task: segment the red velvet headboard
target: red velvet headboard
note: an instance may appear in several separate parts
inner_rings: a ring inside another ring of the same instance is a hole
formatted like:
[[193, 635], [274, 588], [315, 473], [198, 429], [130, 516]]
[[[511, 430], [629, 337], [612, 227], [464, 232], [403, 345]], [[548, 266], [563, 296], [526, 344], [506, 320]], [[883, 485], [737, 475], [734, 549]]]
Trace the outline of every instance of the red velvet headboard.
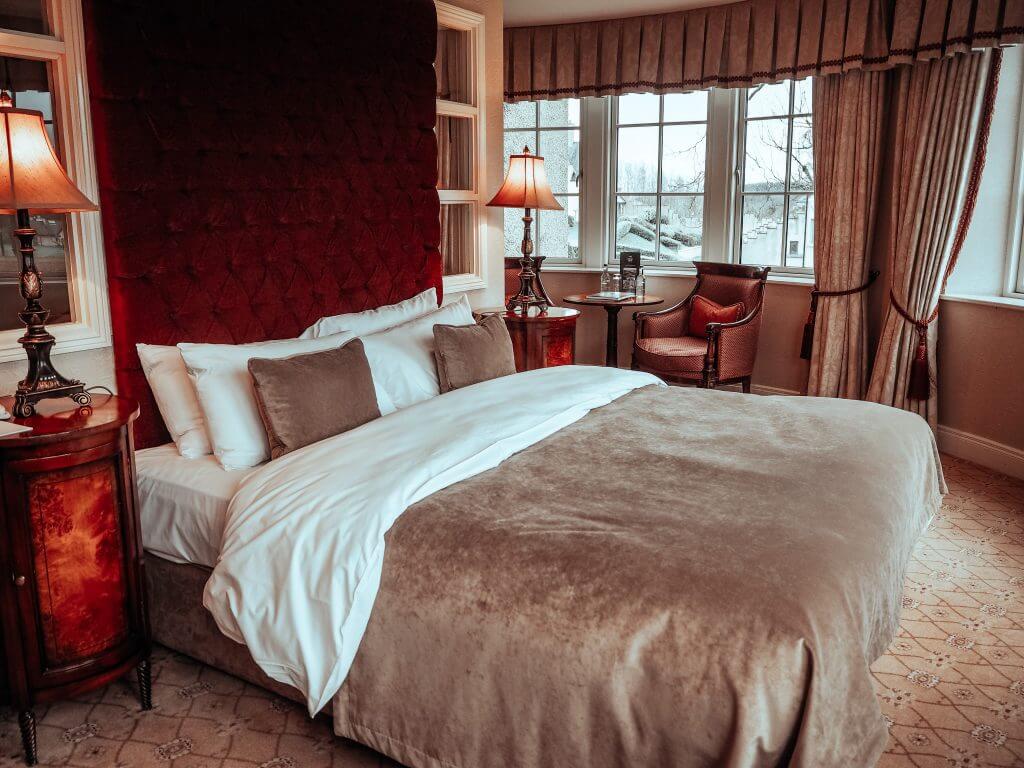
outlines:
[[268, 3], [245, 0], [85, 0], [85, 14], [92, 113], [111, 300], [118, 390], [143, 404], [135, 432], [139, 447], [168, 440], [137, 359], [135, 343], [171, 344], [183, 341], [241, 342], [294, 336], [321, 316], [369, 308], [404, 299], [431, 286], [441, 289], [434, 125], [436, 17], [432, 0], [375, 0], [371, 3], [310, 0]]

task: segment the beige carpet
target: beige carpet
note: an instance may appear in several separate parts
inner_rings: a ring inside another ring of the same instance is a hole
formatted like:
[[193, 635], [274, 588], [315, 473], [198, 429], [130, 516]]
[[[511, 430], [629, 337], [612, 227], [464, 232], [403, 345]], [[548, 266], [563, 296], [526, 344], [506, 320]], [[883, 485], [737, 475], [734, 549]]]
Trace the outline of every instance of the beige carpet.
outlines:
[[[879, 766], [949, 767], [1024, 766], [1024, 483], [998, 476], [967, 463], [946, 458], [944, 464], [951, 491], [942, 512], [922, 539], [907, 575], [901, 631], [887, 654], [872, 665], [879, 697], [890, 726], [890, 745]], [[396, 765], [369, 750], [333, 737], [326, 718], [310, 722], [298, 706], [168, 651], [160, 650], [154, 659], [154, 712], [140, 713], [132, 688], [124, 681], [76, 700], [38, 709], [40, 758], [44, 766], [200, 768], [347, 768]], [[21, 766], [20, 742], [13, 712], [0, 709], [0, 768]]]

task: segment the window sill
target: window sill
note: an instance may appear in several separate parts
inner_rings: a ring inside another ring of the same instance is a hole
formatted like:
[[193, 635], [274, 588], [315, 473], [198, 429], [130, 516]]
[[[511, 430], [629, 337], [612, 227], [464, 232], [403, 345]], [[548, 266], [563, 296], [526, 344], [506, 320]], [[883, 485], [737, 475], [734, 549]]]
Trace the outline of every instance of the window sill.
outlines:
[[[769, 273], [768, 282], [774, 284], [789, 285], [811, 287], [814, 283], [814, 276], [784, 272], [786, 273]], [[648, 277], [694, 278], [697, 272], [692, 267], [670, 268], [659, 268], [644, 266], [644, 274]], [[542, 268], [542, 274], [553, 273], [585, 273], [600, 274], [604, 268], [584, 266], [577, 264], [555, 264], [545, 263]]]
[[[95, 328], [83, 323], [61, 323], [46, 328], [55, 337], [56, 341], [51, 353], [55, 358], [61, 354], [102, 348], [111, 346], [111, 335], [105, 328]], [[26, 361], [25, 349], [16, 341], [25, 333], [24, 329], [0, 330], [0, 363]]]
[[959, 303], [975, 304], [1019, 311], [1024, 311], [1024, 298], [962, 294], [943, 294], [940, 299], [942, 301], [948, 301]]
[[443, 294], [463, 293], [472, 291], [485, 289], [487, 286], [486, 282], [481, 276], [473, 274], [463, 274], [459, 275], [448, 275], [443, 277]]

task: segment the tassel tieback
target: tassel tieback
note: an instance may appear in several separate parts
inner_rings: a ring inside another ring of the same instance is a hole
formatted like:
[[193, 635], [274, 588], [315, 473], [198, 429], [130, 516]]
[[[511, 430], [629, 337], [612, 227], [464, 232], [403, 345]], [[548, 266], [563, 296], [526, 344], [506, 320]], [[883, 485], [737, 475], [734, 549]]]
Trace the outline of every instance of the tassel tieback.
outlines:
[[879, 270], [872, 270], [869, 274], [868, 280], [863, 284], [851, 289], [836, 291], [820, 291], [816, 285], [812, 288], [809, 313], [805, 322], [803, 333], [800, 358], [809, 360], [812, 355], [813, 341], [817, 307], [819, 297], [825, 297], [846, 296], [865, 291], [873, 284], [880, 274]]
[[894, 293], [890, 290], [890, 300], [897, 313], [906, 321], [914, 326], [918, 336], [918, 342], [910, 368], [910, 373], [907, 392], [907, 398], [917, 400], [926, 400], [930, 398], [932, 384], [930, 370], [927, 339], [929, 325], [938, 317], [938, 304], [925, 320], [916, 319], [905, 309], [897, 299]]

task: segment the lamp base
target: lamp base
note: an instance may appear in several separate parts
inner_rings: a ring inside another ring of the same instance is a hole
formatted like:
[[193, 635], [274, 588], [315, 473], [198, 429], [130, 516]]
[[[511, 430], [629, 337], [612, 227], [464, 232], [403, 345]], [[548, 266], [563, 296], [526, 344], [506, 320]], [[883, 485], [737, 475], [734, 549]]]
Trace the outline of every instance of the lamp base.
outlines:
[[50, 350], [56, 340], [47, 333], [47, 338], [37, 338], [22, 337], [19, 341], [25, 349], [29, 360], [29, 372], [25, 379], [19, 382], [15, 395], [13, 415], [18, 418], [26, 418], [34, 414], [36, 402], [51, 398], [70, 398], [80, 406], [90, 405], [92, 401], [91, 395], [85, 391], [85, 385], [80, 381], [66, 378], [57, 372], [50, 361]]
[[532, 222], [531, 209], [527, 208], [523, 217], [524, 227], [524, 235], [522, 243], [522, 255], [520, 259], [521, 270], [519, 275], [520, 287], [517, 293], [508, 299], [506, 307], [509, 311], [527, 314], [530, 307], [535, 306], [539, 307], [540, 311], [545, 311], [550, 305], [546, 295], [539, 295], [535, 290], [535, 282], [538, 276], [534, 271], [534, 265], [538, 262], [532, 257], [533, 249], [533, 243], [531, 237], [531, 226]]
[[13, 231], [20, 242], [19, 248], [22, 259], [22, 270], [20, 278], [20, 291], [27, 303], [18, 316], [26, 326], [26, 333], [18, 340], [27, 353], [29, 368], [26, 378], [19, 382], [15, 395], [13, 413], [16, 418], [27, 418], [35, 412], [35, 403], [45, 399], [63, 397], [71, 397], [80, 407], [89, 405], [92, 399], [82, 382], [64, 377], [55, 369], [50, 360], [50, 352], [56, 340], [46, 329], [45, 325], [49, 312], [41, 305], [42, 281], [34, 261], [33, 240], [36, 232], [30, 225], [29, 212], [20, 208], [17, 212], [18, 228]]

